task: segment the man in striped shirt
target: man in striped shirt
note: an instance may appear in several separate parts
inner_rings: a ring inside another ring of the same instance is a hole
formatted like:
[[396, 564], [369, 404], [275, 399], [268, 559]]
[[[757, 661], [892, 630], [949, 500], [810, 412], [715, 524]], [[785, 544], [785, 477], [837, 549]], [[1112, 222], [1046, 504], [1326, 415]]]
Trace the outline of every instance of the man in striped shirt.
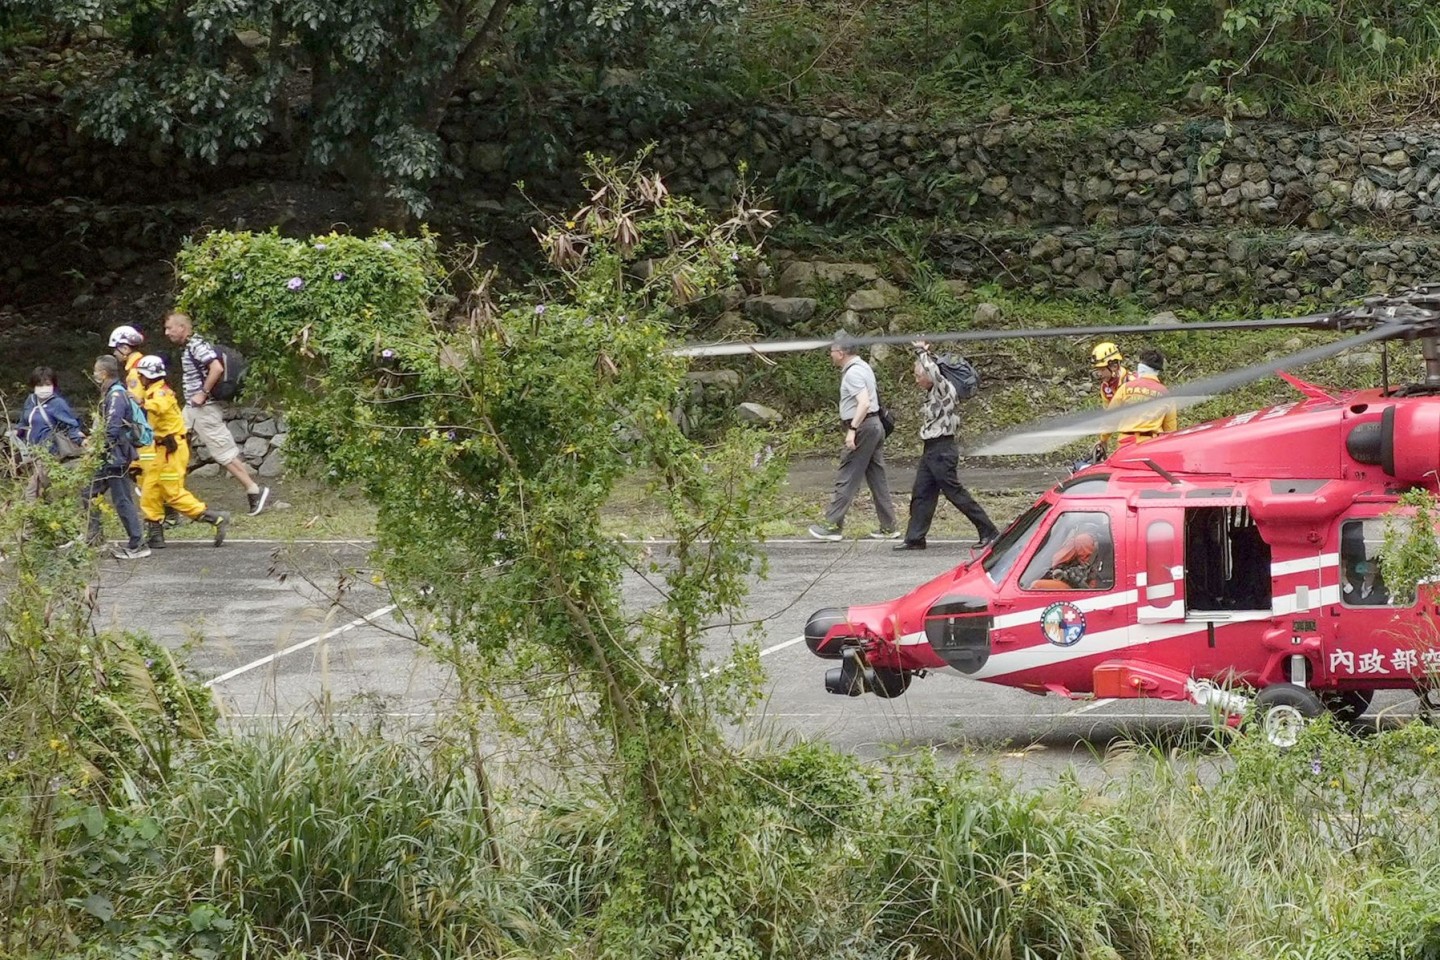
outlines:
[[181, 346], [181, 362], [186, 403], [183, 413], [186, 429], [192, 431], [206, 446], [211, 456], [246, 489], [250, 515], [260, 514], [268, 501], [270, 489], [259, 485], [240, 456], [240, 450], [226, 425], [222, 404], [211, 399], [211, 392], [224, 374], [224, 364], [211, 344], [194, 332], [192, 320], [186, 313], [172, 312], [165, 317], [164, 333], [171, 342]]
[[955, 439], [960, 420], [958, 395], [954, 384], [943, 375], [925, 343], [916, 343], [915, 382], [928, 392], [922, 405], [920, 436], [924, 444], [922, 459], [916, 470], [911, 499], [909, 523], [902, 543], [895, 545], [894, 550], [926, 550], [926, 537], [941, 493], [976, 526], [979, 546], [998, 537], [999, 531], [985, 512], [958, 480], [958, 449]]

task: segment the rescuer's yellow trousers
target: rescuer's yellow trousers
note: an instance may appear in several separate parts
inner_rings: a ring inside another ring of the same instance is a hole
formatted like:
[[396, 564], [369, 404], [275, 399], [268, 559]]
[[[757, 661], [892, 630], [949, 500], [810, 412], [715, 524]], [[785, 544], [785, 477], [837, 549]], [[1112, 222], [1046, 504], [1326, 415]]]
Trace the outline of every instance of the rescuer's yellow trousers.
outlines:
[[206, 511], [206, 505], [186, 489], [184, 483], [187, 473], [189, 457], [189, 446], [185, 437], [177, 436], [175, 452], [171, 453], [157, 443], [154, 448], [154, 457], [149, 459], [141, 457], [141, 486], [140, 509], [145, 521], [160, 522], [164, 520], [166, 506], [170, 506], [178, 512], [193, 520], [199, 519]]

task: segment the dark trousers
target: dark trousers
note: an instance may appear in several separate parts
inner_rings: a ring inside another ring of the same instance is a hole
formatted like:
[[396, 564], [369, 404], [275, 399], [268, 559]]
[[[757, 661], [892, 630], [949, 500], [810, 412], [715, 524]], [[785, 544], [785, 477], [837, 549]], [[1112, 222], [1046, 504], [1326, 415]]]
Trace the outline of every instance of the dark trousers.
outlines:
[[134, 498], [133, 483], [125, 467], [104, 467], [94, 476], [83, 496], [84, 504], [88, 511], [89, 523], [89, 539], [94, 543], [102, 538], [102, 528], [99, 513], [93, 504], [96, 499], [107, 492], [129, 538], [128, 547], [139, 548], [142, 540], [142, 526]]
[[825, 513], [825, 520], [836, 527], [842, 526], [847, 512], [859, 490], [862, 480], [868, 485], [874, 500], [881, 529], [891, 531], [897, 529], [898, 522], [888, 484], [883, 449], [885, 438], [884, 429], [875, 415], [864, 419], [856, 434], [856, 448], [843, 450], [831, 502]]
[[943, 494], [962, 514], [974, 523], [980, 540], [985, 540], [998, 535], [998, 530], [985, 512], [958, 481], [958, 448], [952, 435], [925, 440], [922, 459], [917, 467], [912, 491], [909, 524], [904, 538], [906, 542], [918, 543], [924, 541], [932, 522], [939, 495]]

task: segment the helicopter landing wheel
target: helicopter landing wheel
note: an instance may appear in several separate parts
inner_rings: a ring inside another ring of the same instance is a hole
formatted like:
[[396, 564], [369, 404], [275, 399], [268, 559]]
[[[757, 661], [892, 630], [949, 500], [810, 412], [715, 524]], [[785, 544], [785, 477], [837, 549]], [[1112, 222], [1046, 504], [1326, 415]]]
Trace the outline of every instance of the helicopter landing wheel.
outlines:
[[1315, 693], [1305, 688], [1286, 683], [1266, 687], [1256, 696], [1254, 704], [1254, 715], [1261, 731], [1267, 741], [1274, 746], [1283, 749], [1289, 749], [1296, 744], [1308, 723], [1325, 712], [1325, 705]]
[[1440, 686], [1429, 685], [1416, 689], [1417, 703], [1417, 716], [1424, 722], [1431, 725], [1435, 725], [1440, 722]]
[[913, 676], [912, 672], [880, 667], [874, 668], [874, 680], [871, 686], [872, 691], [876, 696], [887, 699], [899, 697], [906, 692]]
[[1374, 695], [1374, 691], [1364, 690], [1331, 691], [1321, 699], [1324, 705], [1338, 721], [1350, 723], [1357, 721], [1368, 710]]

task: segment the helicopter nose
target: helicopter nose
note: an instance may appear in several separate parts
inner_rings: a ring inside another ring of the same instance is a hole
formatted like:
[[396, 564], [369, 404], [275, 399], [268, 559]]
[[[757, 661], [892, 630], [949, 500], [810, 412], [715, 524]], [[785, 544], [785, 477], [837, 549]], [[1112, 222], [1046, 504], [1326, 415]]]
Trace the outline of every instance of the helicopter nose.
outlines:
[[833, 638], [826, 645], [826, 637], [835, 627], [848, 622], [848, 608], [828, 607], [816, 611], [811, 615], [805, 627], [804, 634], [807, 645], [813, 654], [824, 659], [842, 659], [842, 638], [838, 636]]

